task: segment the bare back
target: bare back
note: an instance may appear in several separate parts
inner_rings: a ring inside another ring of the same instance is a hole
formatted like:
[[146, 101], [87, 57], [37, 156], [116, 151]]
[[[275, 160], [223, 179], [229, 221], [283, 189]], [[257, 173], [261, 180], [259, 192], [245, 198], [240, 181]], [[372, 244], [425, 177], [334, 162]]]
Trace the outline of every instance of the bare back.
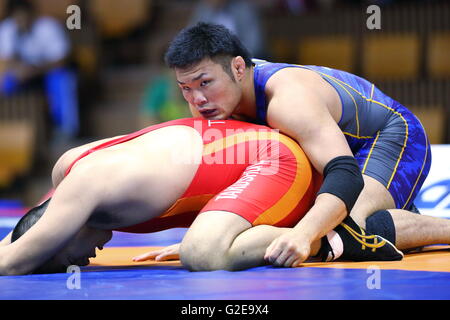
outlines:
[[[80, 179], [90, 179], [94, 183], [104, 185], [96, 195], [98, 202], [96, 209], [87, 222], [88, 226], [104, 229], [114, 229], [130, 226], [157, 217], [167, 210], [185, 191], [192, 180], [201, 161], [202, 151], [202, 139], [195, 129], [185, 126], [171, 126], [154, 130], [128, 141], [95, 151], [77, 161], [71, 169], [69, 175], [78, 174]], [[81, 153], [95, 146], [94, 142], [87, 148], [77, 148], [76, 152], [66, 156], [65, 165], [59, 169], [64, 170], [68, 163], [79, 157]]]

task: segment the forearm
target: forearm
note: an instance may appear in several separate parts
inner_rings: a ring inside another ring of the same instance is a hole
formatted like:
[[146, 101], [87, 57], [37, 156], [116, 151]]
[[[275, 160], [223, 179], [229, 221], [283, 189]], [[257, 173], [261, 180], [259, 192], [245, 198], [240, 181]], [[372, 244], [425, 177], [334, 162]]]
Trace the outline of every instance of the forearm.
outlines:
[[259, 266], [265, 264], [264, 256], [268, 247], [274, 239], [291, 230], [288, 228], [281, 228], [268, 225], [258, 225], [243, 232], [236, 237], [228, 251], [228, 257], [230, 261], [230, 270], [241, 270]]
[[5, 246], [11, 243], [11, 239], [12, 233], [11, 231], [4, 239], [0, 241], [0, 247], [3, 246]]
[[294, 231], [301, 233], [303, 237], [304, 237], [310, 241], [310, 243], [321, 238], [334, 228], [341, 223], [343, 219], [347, 216], [347, 212], [345, 204], [338, 198], [333, 195], [327, 193], [323, 193], [318, 196], [314, 205], [313, 206], [294, 228]]

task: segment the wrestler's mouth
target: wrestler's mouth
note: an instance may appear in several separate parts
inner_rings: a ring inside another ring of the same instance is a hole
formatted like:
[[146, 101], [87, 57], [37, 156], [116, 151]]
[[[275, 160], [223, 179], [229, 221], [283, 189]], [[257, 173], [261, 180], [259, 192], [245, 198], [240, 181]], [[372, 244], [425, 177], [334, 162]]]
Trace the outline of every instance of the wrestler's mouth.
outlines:
[[217, 109], [207, 109], [199, 111], [203, 117], [208, 118], [216, 116], [220, 113], [219, 112]]

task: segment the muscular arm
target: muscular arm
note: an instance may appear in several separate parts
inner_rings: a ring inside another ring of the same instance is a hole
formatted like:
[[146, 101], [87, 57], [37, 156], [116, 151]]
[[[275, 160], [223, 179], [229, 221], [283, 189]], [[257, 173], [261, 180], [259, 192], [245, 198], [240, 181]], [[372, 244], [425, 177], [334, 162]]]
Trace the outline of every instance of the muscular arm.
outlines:
[[[328, 110], [327, 101], [314, 85], [304, 84], [287, 75], [273, 85], [275, 93], [270, 100], [267, 119], [270, 126], [278, 129], [297, 140], [314, 166], [321, 174], [329, 161], [338, 156], [353, 156], [343, 134]], [[310, 242], [320, 238], [337, 225], [344, 219], [347, 213], [346, 207], [343, 201], [332, 194], [325, 193], [318, 196], [314, 205], [293, 230], [301, 232], [302, 236]]]
[[[80, 179], [77, 174], [71, 174], [61, 182], [60, 186], [56, 190], [45, 213], [39, 221], [26, 232], [23, 236], [13, 243], [0, 248], [0, 275], [9, 275], [26, 274], [32, 271], [53, 256], [67, 244], [79, 231], [86, 222], [97, 205], [99, 201], [99, 192], [95, 186], [86, 179]], [[77, 173], [82, 174], [81, 169], [77, 169]]]

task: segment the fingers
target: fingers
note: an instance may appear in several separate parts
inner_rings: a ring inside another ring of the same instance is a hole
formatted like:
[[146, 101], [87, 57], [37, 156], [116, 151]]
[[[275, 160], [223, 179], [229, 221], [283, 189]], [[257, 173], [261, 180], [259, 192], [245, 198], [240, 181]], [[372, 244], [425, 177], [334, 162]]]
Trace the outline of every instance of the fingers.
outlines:
[[267, 262], [272, 264], [278, 267], [298, 267], [301, 263], [307, 259], [309, 254], [305, 250], [301, 250], [300, 246], [299, 246], [291, 241], [286, 241], [282, 239], [275, 239], [269, 246], [266, 251], [264, 258]]
[[175, 260], [179, 260], [179, 255], [177, 254], [165, 254], [167, 255], [163, 255], [157, 256], [155, 260], [158, 261], [164, 261]]
[[174, 260], [178, 260], [179, 259], [179, 255], [178, 250], [179, 246], [173, 245], [175, 246], [171, 246], [158, 250], [151, 251], [135, 257], [132, 260], [135, 262], [141, 262], [149, 260], [162, 261]]
[[135, 262], [140, 262], [150, 260], [156, 257], [160, 254], [161, 250], [157, 250], [155, 251], [151, 251], [135, 257], [132, 260]]

